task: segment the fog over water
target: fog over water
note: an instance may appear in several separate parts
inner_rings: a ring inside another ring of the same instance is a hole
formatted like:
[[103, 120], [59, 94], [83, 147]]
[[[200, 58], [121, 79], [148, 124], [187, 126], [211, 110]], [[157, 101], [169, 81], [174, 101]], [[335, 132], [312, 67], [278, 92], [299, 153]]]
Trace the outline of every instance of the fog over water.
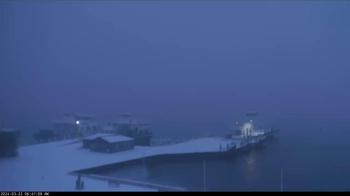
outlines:
[[154, 124], [162, 124], [169, 126], [180, 124], [229, 124], [249, 110], [254, 110], [273, 120], [279, 118], [348, 118], [350, 92], [346, 89], [350, 82], [349, 74], [349, 27], [350, 5], [346, 2], [221, 2], [217, 3], [211, 2], [130, 2], [93, 1], [73, 2], [20, 2], [1, 2], [1, 53], [0, 82], [1, 92], [0, 101], [1, 107], [0, 116], [4, 127], [24, 128], [28, 126], [41, 127], [50, 126], [51, 120], [65, 112], [78, 112], [92, 114], [102, 119], [111, 118], [123, 112], [129, 112]]
[[[21, 143], [32, 143], [32, 132], [45, 128], [51, 128], [53, 120], [68, 112], [94, 115], [101, 123], [116, 119], [120, 113], [128, 113], [152, 125], [152, 130], [157, 137], [187, 138], [214, 135], [222, 135], [231, 131], [236, 120], [243, 120], [247, 111], [258, 111], [257, 123], [262, 126], [278, 128], [282, 131], [280, 143], [271, 145], [279, 149], [277, 153], [267, 151], [267, 158], [277, 154], [274, 164], [264, 163], [265, 157], [258, 153], [266, 167], [293, 167], [285, 163], [289, 151], [298, 168], [305, 169], [291, 179], [290, 186], [302, 188], [298, 177], [312, 173], [307, 169], [324, 174], [311, 179], [303, 176], [305, 188], [335, 186], [324, 179], [332, 178], [339, 186], [346, 187], [345, 181], [350, 175], [338, 167], [348, 167], [349, 161], [341, 157], [349, 151], [347, 143], [350, 130], [350, 93], [349, 89], [350, 83], [350, 3], [343, 1], [297, 2], [285, 1], [231, 1], [192, 1], [188, 2], [178, 1], [163, 2], [157, 1], [142, 2], [92, 1], [14, 1], [1, 1], [0, 6], [0, 127], [18, 128], [22, 132]], [[253, 180], [240, 188], [262, 187]], [[325, 163], [315, 169], [316, 161], [332, 160], [330, 164]], [[233, 184], [218, 186], [212, 184], [214, 190], [227, 185], [231, 189]], [[325, 159], [321, 158], [320, 152], [325, 152]], [[271, 177], [273, 184], [279, 177]]]

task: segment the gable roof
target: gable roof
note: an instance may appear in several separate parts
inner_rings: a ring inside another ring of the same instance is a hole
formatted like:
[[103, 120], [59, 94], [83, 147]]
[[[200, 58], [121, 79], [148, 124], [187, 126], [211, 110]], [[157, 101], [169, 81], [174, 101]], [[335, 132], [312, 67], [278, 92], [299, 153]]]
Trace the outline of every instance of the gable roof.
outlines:
[[131, 141], [135, 139], [128, 137], [120, 135], [116, 135], [114, 136], [108, 136], [102, 137], [100, 138], [110, 143], [120, 142], [125, 141]]
[[91, 140], [98, 139], [96, 138], [110, 136], [115, 136], [113, 134], [101, 133], [96, 133], [98, 134], [91, 135], [84, 138], [84, 139]]
[[83, 138], [86, 140], [94, 140], [99, 138], [107, 142], [112, 143], [124, 141], [130, 141], [135, 139], [128, 137], [120, 135], [109, 134], [103, 133], [99, 133]]

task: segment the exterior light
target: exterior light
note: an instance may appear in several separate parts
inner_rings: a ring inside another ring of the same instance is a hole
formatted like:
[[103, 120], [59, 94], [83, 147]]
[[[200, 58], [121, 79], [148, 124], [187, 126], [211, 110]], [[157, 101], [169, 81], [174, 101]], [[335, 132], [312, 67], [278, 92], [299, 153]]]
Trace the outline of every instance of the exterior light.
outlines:
[[75, 123], [77, 124], [75, 125], [79, 125], [80, 123], [78, 119]]

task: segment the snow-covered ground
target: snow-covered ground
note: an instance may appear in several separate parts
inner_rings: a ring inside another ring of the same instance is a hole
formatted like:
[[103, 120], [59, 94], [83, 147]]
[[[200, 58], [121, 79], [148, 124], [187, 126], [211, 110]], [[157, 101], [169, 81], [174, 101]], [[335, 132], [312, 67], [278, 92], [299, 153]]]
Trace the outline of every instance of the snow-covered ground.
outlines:
[[[116, 153], [107, 153], [93, 152], [82, 148], [82, 143], [75, 140], [70, 140], [20, 147], [18, 156], [13, 158], [4, 158], [0, 159], [0, 191], [74, 191], [76, 177], [69, 174], [69, 172], [94, 167], [136, 159], [157, 155], [170, 154], [177, 154], [203, 152], [216, 152], [221, 151], [227, 147], [235, 145], [239, 148], [240, 140], [236, 139], [228, 139], [215, 137], [209, 138], [200, 138], [177, 144], [152, 147], [144, 147], [136, 146], [135, 149]], [[84, 191], [156, 191], [156, 190], [127, 185], [114, 186], [110, 186], [107, 181], [83, 178], [85, 186]]]

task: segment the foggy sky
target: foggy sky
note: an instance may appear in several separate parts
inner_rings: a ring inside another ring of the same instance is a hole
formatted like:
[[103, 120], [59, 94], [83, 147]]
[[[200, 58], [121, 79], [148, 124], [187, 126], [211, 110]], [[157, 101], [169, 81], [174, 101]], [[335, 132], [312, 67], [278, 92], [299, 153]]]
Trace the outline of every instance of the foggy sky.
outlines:
[[112, 117], [124, 112], [129, 112], [152, 122], [230, 122], [236, 117], [247, 111], [254, 110], [271, 117], [309, 117], [341, 118], [349, 116], [350, 84], [350, 4], [346, 2], [270, 2], [225, 2], [216, 3], [208, 1], [176, 2], [117, 2], [113, 1], [97, 2], [92, 1], [24, 2], [0, 2], [0, 119], [5, 127], [20, 127], [27, 124], [41, 126], [65, 112], [89, 113], [101, 118]]

